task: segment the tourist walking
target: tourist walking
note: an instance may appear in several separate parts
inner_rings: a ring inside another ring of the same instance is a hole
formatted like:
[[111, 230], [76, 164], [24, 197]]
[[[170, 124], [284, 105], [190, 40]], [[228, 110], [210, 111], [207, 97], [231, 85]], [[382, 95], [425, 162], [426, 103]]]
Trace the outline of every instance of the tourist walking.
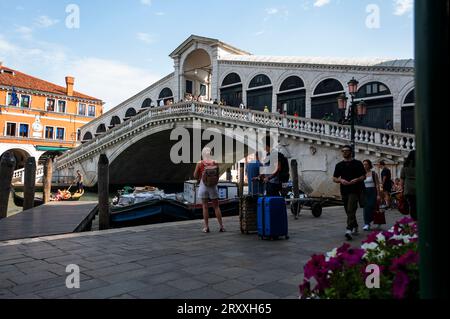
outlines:
[[363, 231], [370, 231], [372, 223], [374, 219], [374, 213], [377, 208], [379, 200], [381, 199], [379, 191], [379, 187], [380, 183], [377, 173], [373, 169], [373, 165], [371, 161], [367, 159], [363, 161], [364, 168], [366, 172], [366, 177], [364, 181], [364, 224]]
[[416, 198], [416, 180], [415, 157], [415, 152], [414, 150], [409, 153], [407, 158], [401, 171], [401, 182], [403, 190], [403, 195], [407, 201], [410, 215], [413, 220], [417, 221]]
[[352, 154], [352, 146], [346, 145], [341, 148], [344, 160], [340, 162], [336, 165], [333, 177], [333, 182], [340, 184], [340, 189], [347, 217], [347, 229], [344, 236], [349, 240], [353, 239], [352, 235], [358, 235], [358, 225], [356, 217], [356, 213], [361, 194], [364, 184], [363, 182], [366, 178], [366, 172], [361, 161], [353, 159]]
[[220, 233], [225, 231], [223, 224], [221, 211], [219, 205], [218, 183], [219, 179], [219, 168], [217, 163], [213, 160], [212, 161], [211, 148], [205, 147], [202, 152], [202, 160], [197, 163], [194, 173], [194, 178], [198, 180], [200, 184], [198, 191], [198, 196], [202, 203], [204, 224], [203, 233], [210, 233], [209, 222], [209, 207], [208, 209], [209, 200], [211, 201], [220, 227], [219, 229]]
[[381, 179], [382, 181], [381, 186], [381, 190], [383, 194], [384, 201], [385, 203], [381, 208], [389, 209], [391, 204], [390, 194], [391, 194], [393, 184], [390, 169], [387, 168], [386, 165], [385, 161], [381, 160], [379, 164], [381, 171]]

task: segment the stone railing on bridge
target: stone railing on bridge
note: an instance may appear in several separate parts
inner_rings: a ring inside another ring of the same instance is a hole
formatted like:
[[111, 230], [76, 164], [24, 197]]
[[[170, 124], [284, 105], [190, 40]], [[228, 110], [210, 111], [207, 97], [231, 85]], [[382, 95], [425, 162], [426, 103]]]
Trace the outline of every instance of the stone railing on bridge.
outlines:
[[[23, 168], [21, 169], [15, 170], [13, 174], [13, 182], [16, 183], [22, 183], [23, 185], [25, 178], [25, 169]], [[41, 165], [36, 167], [36, 182], [38, 182], [43, 178], [44, 172], [44, 166]]]
[[[170, 120], [182, 116], [190, 116], [201, 117], [219, 122], [227, 122], [232, 121], [233, 125], [247, 126], [251, 125], [268, 128], [278, 128], [282, 134], [288, 134], [303, 135], [320, 139], [326, 138], [340, 141], [341, 143], [350, 142], [350, 126], [324, 121], [277, 114], [195, 102], [185, 102], [167, 106], [148, 109], [90, 141], [64, 154], [57, 159], [57, 168], [67, 164], [79, 157], [110, 145], [116, 140], [124, 139], [126, 134], [152, 121]], [[355, 143], [371, 145], [389, 150], [406, 152], [415, 149], [415, 135], [364, 127], [356, 126]]]

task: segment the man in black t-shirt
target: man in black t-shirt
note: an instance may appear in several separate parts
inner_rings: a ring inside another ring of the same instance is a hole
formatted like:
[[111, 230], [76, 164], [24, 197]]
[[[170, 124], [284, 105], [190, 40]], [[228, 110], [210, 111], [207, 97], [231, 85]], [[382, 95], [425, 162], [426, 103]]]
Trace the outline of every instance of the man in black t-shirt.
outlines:
[[347, 230], [344, 236], [349, 240], [353, 239], [352, 235], [358, 235], [358, 225], [356, 217], [356, 213], [358, 206], [358, 202], [364, 187], [363, 183], [366, 177], [366, 173], [362, 162], [352, 158], [352, 150], [351, 146], [346, 145], [341, 148], [343, 154], [344, 160], [338, 163], [335, 168], [333, 179], [334, 182], [340, 184], [340, 188], [345, 210], [347, 215]]

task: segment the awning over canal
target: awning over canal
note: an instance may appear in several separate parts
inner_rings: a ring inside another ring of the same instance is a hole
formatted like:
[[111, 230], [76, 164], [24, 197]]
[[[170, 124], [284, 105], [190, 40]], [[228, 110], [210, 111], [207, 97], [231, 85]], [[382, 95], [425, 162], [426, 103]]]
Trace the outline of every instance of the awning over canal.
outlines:
[[35, 147], [37, 151], [55, 151], [64, 152], [68, 150], [70, 150], [70, 148], [64, 147], [59, 147], [41, 146], [37, 146]]

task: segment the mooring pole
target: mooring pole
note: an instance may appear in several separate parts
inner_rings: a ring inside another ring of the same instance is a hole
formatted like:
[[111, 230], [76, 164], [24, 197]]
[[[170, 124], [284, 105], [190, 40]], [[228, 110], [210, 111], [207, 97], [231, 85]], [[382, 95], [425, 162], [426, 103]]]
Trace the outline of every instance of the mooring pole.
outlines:
[[244, 172], [245, 170], [244, 163], [240, 163], [239, 170], [239, 195], [241, 198], [244, 194]]
[[24, 211], [30, 209], [34, 207], [35, 190], [36, 172], [36, 162], [34, 157], [29, 157], [26, 162], [25, 166], [24, 193], [24, 200], [23, 209]]
[[51, 158], [47, 158], [44, 165], [43, 186], [43, 200], [44, 204], [50, 202], [51, 189], [52, 185], [52, 177], [53, 161]]
[[12, 180], [16, 163], [14, 155], [10, 152], [6, 152], [2, 157], [0, 164], [0, 219], [7, 217], [8, 207], [8, 203], [10, 195], [11, 187]]
[[98, 189], [99, 211], [99, 226], [100, 230], [105, 230], [110, 228], [110, 217], [109, 194], [109, 160], [105, 154], [101, 154], [98, 163]]

